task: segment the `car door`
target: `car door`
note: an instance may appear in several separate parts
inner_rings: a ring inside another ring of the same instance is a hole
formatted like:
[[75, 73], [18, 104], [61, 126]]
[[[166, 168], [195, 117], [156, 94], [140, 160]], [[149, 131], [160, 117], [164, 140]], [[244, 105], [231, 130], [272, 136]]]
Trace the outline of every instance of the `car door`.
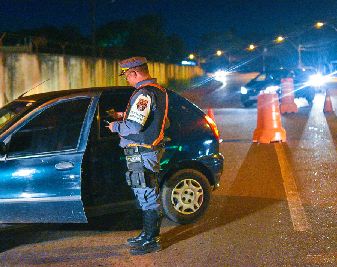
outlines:
[[[84, 172], [87, 178], [83, 187], [91, 190], [83, 190], [87, 193], [85, 197], [86, 205], [90, 207], [86, 211], [91, 215], [96, 215], [131, 207], [134, 205], [134, 195], [130, 188], [127, 184], [125, 178], [126, 167], [123, 149], [119, 146], [120, 138], [117, 133], [112, 133], [107, 127], [106, 121], [113, 121], [111, 114], [112, 110], [122, 113], [125, 111], [128, 101], [132, 92], [131, 88], [129, 89], [126, 88], [122, 90], [118, 89], [102, 93], [98, 105], [91, 128], [88, 144], [88, 148], [85, 157], [85, 165], [87, 169]], [[95, 206], [100, 206], [99, 210]]]
[[10, 129], [4, 139], [7, 144], [7, 154], [0, 160], [0, 223], [71, 223], [87, 222], [81, 199], [81, 165], [92, 121], [98, 100], [98, 95], [93, 93], [83, 94], [55, 99], [39, 107], [22, 119]]

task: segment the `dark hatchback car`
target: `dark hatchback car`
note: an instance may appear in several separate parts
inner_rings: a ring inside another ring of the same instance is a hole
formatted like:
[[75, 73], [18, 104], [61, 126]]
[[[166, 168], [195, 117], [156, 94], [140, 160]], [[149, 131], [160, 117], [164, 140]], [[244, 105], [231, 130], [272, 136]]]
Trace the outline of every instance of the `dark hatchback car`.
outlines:
[[[0, 223], [78, 223], [87, 222], [87, 217], [106, 214], [137, 207], [131, 190], [126, 184], [124, 175], [126, 166], [122, 150], [119, 146], [119, 136], [107, 130], [104, 120], [111, 120], [111, 108], [118, 112], [123, 112], [133, 91], [132, 87], [108, 87], [60, 91], [21, 97], [0, 109]], [[161, 163], [161, 174], [160, 179], [161, 197], [165, 214], [169, 219], [182, 224], [195, 221], [204, 213], [209, 203], [211, 191], [218, 187], [223, 167], [223, 157], [219, 151], [219, 134], [214, 122], [197, 107], [186, 99], [169, 90], [169, 113], [170, 125], [166, 133], [166, 150]]]
[[[257, 98], [261, 91], [265, 90], [269, 92], [276, 92], [280, 97], [281, 93], [281, 79], [284, 78], [290, 77], [294, 79], [294, 94], [295, 98], [304, 97], [311, 105], [315, 95], [315, 88], [310, 85], [310, 76], [315, 74], [311, 70], [307, 70], [297, 69], [295, 71], [291, 71], [284, 69], [281, 69], [272, 71], [263, 72], [248, 82], [246, 85], [242, 86], [240, 91], [241, 95], [241, 102], [244, 107], [248, 107], [252, 105], [257, 102]], [[279, 100], [282, 101], [282, 99]]]

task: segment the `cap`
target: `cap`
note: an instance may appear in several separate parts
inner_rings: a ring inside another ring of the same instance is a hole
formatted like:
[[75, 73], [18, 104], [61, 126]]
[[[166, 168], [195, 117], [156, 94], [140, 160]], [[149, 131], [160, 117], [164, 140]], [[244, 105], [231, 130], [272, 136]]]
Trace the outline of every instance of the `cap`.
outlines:
[[119, 75], [119, 76], [124, 75], [126, 71], [132, 68], [134, 68], [142, 65], [147, 64], [147, 59], [144, 57], [133, 57], [131, 58], [125, 59], [121, 61], [120, 62], [119, 64], [121, 68], [121, 72]]

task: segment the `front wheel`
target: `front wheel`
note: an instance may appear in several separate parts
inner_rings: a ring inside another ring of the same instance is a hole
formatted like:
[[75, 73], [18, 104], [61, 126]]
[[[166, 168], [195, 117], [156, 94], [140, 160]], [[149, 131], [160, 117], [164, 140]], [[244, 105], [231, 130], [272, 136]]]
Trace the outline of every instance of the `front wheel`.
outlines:
[[210, 199], [210, 185], [205, 175], [198, 171], [191, 169], [183, 169], [175, 173], [164, 182], [162, 190], [161, 198], [164, 212], [169, 219], [180, 224], [186, 224], [194, 222], [202, 216], [208, 207]]

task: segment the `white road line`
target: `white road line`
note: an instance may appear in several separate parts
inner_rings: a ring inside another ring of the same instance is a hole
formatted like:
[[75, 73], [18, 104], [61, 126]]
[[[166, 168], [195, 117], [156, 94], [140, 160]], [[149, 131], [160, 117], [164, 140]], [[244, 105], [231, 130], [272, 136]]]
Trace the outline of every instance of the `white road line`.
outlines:
[[293, 226], [295, 231], [306, 231], [311, 229], [311, 226], [308, 220], [305, 212], [298, 192], [293, 173], [292, 169], [287, 159], [282, 143], [276, 143], [275, 148], [277, 155], [280, 167], [285, 191], [292, 220]]

